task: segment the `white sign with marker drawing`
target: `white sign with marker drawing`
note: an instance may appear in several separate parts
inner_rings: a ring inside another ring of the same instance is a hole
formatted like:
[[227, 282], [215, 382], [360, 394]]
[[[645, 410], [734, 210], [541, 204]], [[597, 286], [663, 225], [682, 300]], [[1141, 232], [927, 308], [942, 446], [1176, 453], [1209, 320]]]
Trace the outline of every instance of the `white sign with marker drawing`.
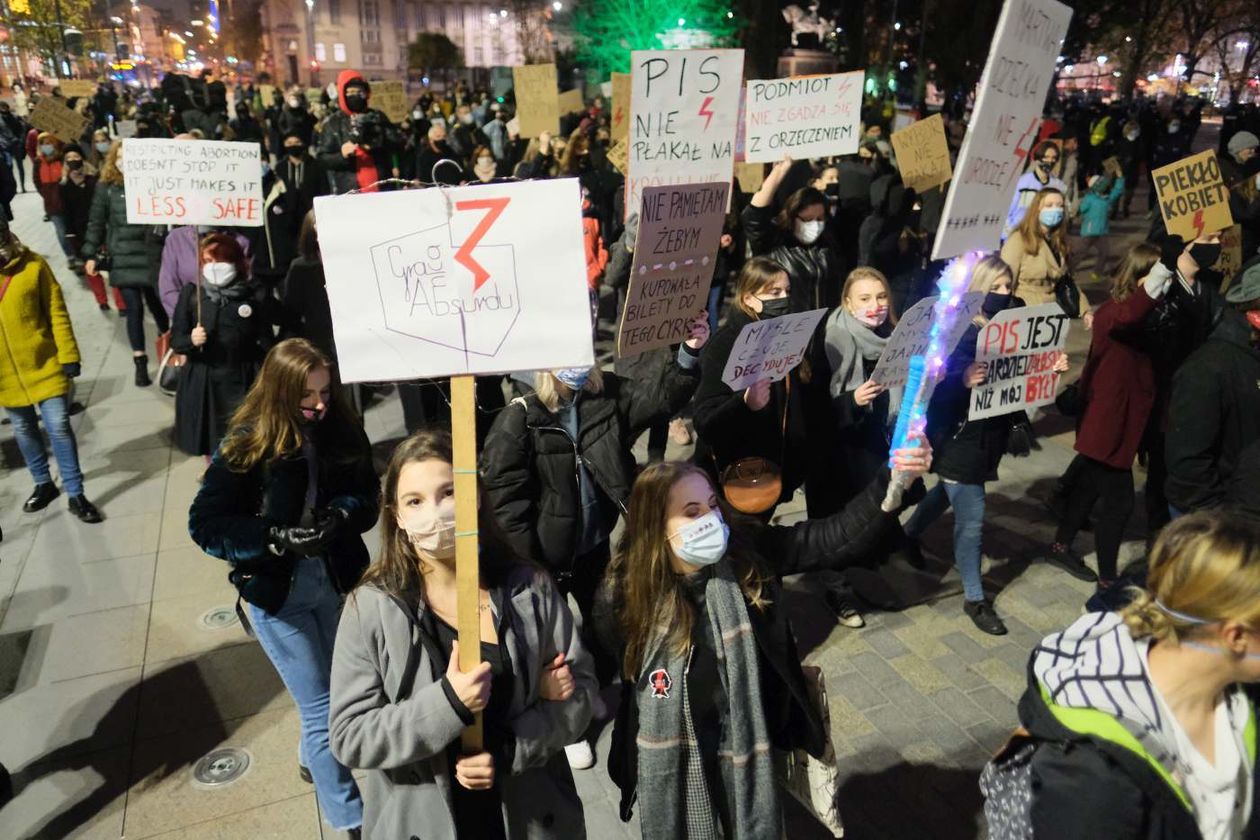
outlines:
[[750, 322], [741, 331], [734, 344], [724, 370], [722, 381], [734, 390], [739, 391], [763, 379], [777, 381], [784, 378], [803, 361], [805, 350], [819, 322], [827, 312], [826, 308]]

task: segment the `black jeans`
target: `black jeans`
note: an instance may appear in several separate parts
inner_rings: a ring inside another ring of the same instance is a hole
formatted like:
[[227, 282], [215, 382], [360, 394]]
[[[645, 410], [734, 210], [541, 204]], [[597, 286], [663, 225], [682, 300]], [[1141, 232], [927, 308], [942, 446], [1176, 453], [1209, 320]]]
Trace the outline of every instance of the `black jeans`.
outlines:
[[1117, 575], [1117, 561], [1124, 530], [1132, 513], [1135, 501], [1132, 469], [1118, 469], [1079, 454], [1074, 463], [1076, 469], [1074, 479], [1068, 491], [1066, 509], [1056, 532], [1055, 542], [1068, 546], [1089, 516], [1095, 504], [1100, 504], [1095, 525], [1095, 540], [1099, 575], [1102, 580], [1114, 580]]
[[145, 304], [153, 315], [159, 335], [170, 330], [170, 321], [155, 288], [148, 286], [142, 287], [124, 287], [120, 289], [126, 308], [126, 327], [131, 349], [137, 352], [146, 351], [144, 328], [144, 316]]
[[571, 571], [556, 570], [554, 574], [557, 586], [562, 595], [572, 595], [581, 615], [582, 627], [580, 636], [584, 646], [591, 654], [594, 661], [596, 674], [600, 686], [610, 685], [621, 669], [611, 654], [605, 650], [596, 637], [593, 621], [593, 607], [595, 596], [611, 558], [609, 542], [605, 542], [592, 550], [575, 558]]

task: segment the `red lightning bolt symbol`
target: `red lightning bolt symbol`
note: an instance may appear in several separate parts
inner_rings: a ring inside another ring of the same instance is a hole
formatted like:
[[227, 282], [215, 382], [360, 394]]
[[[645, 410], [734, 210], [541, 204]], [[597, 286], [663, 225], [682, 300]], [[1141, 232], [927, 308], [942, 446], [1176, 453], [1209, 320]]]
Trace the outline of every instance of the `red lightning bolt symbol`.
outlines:
[[472, 255], [473, 250], [510, 203], [511, 198], [505, 198], [472, 200], [455, 203], [456, 210], [486, 210], [487, 212], [461, 246], [456, 250], [455, 260], [470, 270], [474, 276], [474, 293], [491, 277], [489, 273]]
[[618, 125], [622, 122], [623, 118], [623, 109], [620, 107], [618, 107], [615, 112], [614, 120], [614, 124]]
[[1014, 154], [1017, 160], [1017, 165], [1012, 168], [1011, 179], [1018, 177], [1023, 167], [1019, 164], [1031, 153], [1031, 144], [1025, 149], [1025, 139], [1035, 131], [1038, 121], [1038, 117], [1033, 117], [1030, 122], [1028, 127], [1018, 140]]
[[1196, 238], [1201, 237], [1203, 233], [1204, 225], [1205, 224], [1203, 218], [1204, 211], [1200, 208], [1194, 215], [1192, 223], [1196, 230]]
[[706, 118], [705, 130], [707, 130], [714, 114], [709, 108], [710, 105], [713, 100], [713, 96], [707, 96], [697, 114]]

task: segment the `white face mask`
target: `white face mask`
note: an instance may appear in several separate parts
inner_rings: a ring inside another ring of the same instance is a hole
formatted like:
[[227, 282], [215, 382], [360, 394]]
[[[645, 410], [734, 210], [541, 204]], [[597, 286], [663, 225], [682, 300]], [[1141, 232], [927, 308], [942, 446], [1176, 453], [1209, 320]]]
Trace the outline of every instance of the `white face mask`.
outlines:
[[809, 245], [816, 241], [823, 232], [825, 225], [824, 220], [804, 221], [797, 219], [794, 224], [795, 237], [803, 244]]
[[888, 317], [888, 306], [877, 306], [862, 310], [853, 313], [853, 317], [861, 323], [869, 327], [874, 328], [878, 327], [885, 323]]
[[668, 539], [677, 557], [687, 563], [696, 566], [709, 566], [719, 561], [726, 553], [729, 534], [729, 528], [722, 518], [719, 510], [711, 510], [709, 513], [691, 522], [677, 531]]
[[228, 285], [236, 278], [237, 272], [236, 266], [231, 263], [206, 263], [202, 269], [202, 276], [206, 283], [215, 287], [223, 287]]
[[441, 505], [437, 510], [417, 511], [404, 519], [400, 516], [400, 524], [414, 547], [429, 557], [443, 561], [452, 559], [455, 555], [455, 508], [452, 500]]
[[287, 101], [289, 106], [294, 109], [300, 108], [300, 101], [298, 97], [289, 97]]

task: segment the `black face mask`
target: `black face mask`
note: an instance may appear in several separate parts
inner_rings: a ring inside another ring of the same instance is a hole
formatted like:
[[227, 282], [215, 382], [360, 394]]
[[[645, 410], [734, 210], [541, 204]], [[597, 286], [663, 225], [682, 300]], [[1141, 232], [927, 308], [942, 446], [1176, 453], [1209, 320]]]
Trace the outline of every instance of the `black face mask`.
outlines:
[[73, 171], [77, 171], [83, 169], [83, 161], [78, 159], [66, 161], [66, 167]]
[[286, 154], [293, 158], [302, 158], [304, 154], [302, 147], [285, 147]]
[[1222, 246], [1219, 244], [1203, 243], [1196, 243], [1191, 246], [1189, 250], [1189, 255], [1201, 269], [1207, 269], [1214, 265], [1220, 257], [1222, 252]]
[[762, 310], [760, 314], [762, 318], [773, 318], [788, 314], [791, 310], [791, 303], [790, 298], [784, 297], [785, 298], [767, 299], [759, 299], [762, 304]]
[[345, 98], [347, 106], [352, 113], [361, 113], [367, 110], [367, 98], [362, 94], [347, 94]]
[[1039, 165], [1042, 170], [1047, 173], [1051, 172], [1057, 165], [1057, 161], [1040, 161]]
[[825, 185], [824, 192], [827, 197], [833, 199], [838, 199], [839, 191], [839, 185], [837, 181], [836, 183], [830, 183]]
[[1008, 293], [1004, 294], [990, 292], [986, 294], [981, 307], [983, 313], [990, 318], [1008, 308], [1011, 301], [1012, 295]]

